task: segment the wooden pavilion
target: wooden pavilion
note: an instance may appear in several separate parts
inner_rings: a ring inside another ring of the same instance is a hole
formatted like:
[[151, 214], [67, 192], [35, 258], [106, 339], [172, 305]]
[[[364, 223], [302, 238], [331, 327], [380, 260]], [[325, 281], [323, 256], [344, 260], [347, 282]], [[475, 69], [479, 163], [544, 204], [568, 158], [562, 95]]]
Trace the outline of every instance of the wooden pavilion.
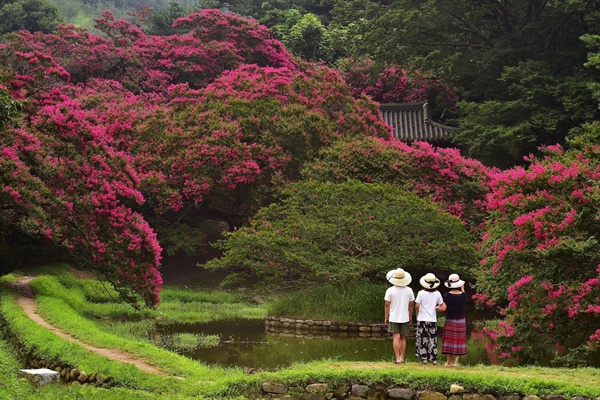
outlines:
[[431, 142], [446, 139], [449, 137], [456, 128], [436, 122], [430, 119], [430, 116], [427, 102], [419, 103], [387, 104], [380, 104], [380, 109], [381, 115], [385, 122], [393, 128], [393, 136], [403, 141], [427, 141]]

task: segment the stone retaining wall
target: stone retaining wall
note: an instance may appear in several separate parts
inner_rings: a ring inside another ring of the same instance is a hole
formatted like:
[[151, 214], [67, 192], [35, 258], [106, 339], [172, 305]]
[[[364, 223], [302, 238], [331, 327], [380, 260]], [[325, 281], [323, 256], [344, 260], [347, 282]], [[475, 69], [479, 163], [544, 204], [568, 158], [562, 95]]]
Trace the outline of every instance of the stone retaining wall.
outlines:
[[[360, 337], [372, 339], [386, 339], [390, 337], [385, 324], [369, 323], [341, 322], [326, 320], [300, 319], [270, 316], [265, 319], [265, 329], [267, 333], [285, 336], [296, 336], [320, 338], [339, 337]], [[413, 328], [411, 325], [411, 335], [414, 335]]]
[[[457, 384], [453, 384], [445, 390], [428, 390], [420, 391], [392, 384], [377, 383], [371, 386], [359, 384], [342, 384], [338, 386], [334, 386], [327, 383], [314, 383], [303, 387], [297, 386], [288, 387], [280, 383], [264, 382], [259, 392], [245, 394], [247, 398], [274, 399], [309, 400], [361, 400], [366, 399], [371, 400], [595, 400], [589, 398], [580, 396], [568, 397], [561, 395], [549, 395], [541, 398], [535, 395], [528, 395], [516, 394], [500, 396], [490, 394], [466, 393], [464, 387]], [[600, 400], [600, 396], [594, 399]]]

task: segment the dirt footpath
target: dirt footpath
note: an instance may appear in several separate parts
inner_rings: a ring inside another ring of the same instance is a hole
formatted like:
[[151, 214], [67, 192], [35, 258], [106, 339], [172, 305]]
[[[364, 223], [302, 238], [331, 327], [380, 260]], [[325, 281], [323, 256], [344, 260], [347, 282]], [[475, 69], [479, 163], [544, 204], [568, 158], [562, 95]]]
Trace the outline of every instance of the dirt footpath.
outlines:
[[37, 313], [35, 300], [33, 292], [29, 284], [33, 277], [27, 277], [11, 285], [20, 295], [16, 300], [17, 304], [21, 307], [28, 317], [39, 325], [66, 340], [77, 344], [83, 347], [89, 351], [100, 356], [119, 362], [134, 364], [139, 369], [146, 372], [163, 376], [168, 376], [165, 372], [130, 353], [114, 349], [95, 347], [76, 338], [47, 322], [42, 316]]

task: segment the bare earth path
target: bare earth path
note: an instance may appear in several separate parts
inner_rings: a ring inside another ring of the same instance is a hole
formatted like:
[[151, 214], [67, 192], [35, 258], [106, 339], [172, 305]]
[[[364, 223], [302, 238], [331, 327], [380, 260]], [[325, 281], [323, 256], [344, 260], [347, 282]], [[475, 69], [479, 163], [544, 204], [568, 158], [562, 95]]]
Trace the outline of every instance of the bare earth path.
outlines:
[[96, 347], [82, 341], [72, 336], [47, 322], [42, 316], [37, 313], [34, 295], [29, 283], [34, 277], [27, 277], [11, 285], [20, 295], [16, 300], [17, 304], [21, 307], [28, 317], [39, 325], [66, 340], [77, 344], [83, 347], [89, 351], [98, 355], [115, 361], [134, 364], [139, 369], [146, 372], [163, 376], [168, 375], [154, 366], [141, 359], [137, 358], [133, 355], [119, 350]]

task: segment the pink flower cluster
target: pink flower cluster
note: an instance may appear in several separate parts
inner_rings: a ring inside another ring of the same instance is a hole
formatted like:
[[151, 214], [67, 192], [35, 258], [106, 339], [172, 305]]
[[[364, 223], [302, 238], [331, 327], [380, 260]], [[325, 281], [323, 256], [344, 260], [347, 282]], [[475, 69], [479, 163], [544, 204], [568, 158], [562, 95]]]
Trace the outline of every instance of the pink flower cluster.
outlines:
[[[564, 340], [564, 335], [569, 336], [568, 347], [575, 347], [586, 342], [597, 328], [599, 322], [600, 278], [600, 246], [595, 239], [600, 233], [597, 222], [597, 210], [600, 205], [600, 159], [598, 146], [590, 146], [581, 150], [564, 151], [559, 145], [546, 149], [546, 156], [540, 160], [530, 159], [531, 165], [527, 168], [515, 168], [495, 174], [491, 183], [492, 190], [487, 198], [490, 217], [486, 223], [487, 233], [483, 236], [481, 269], [482, 273], [478, 281], [479, 299], [503, 305], [502, 311], [506, 314], [506, 322], [511, 324], [521, 339], [527, 336], [526, 332], [534, 331], [537, 345]], [[498, 341], [502, 349], [511, 353], [510, 348], [516, 346], [512, 340], [499, 335]], [[519, 352], [524, 356], [530, 347], [524, 345]], [[527, 353], [528, 357], [535, 359], [535, 354]]]
[[381, 103], [410, 103], [426, 101], [433, 98], [445, 108], [454, 108], [458, 97], [450, 88], [429, 74], [410, 68], [405, 68], [395, 65], [379, 68], [373, 60], [362, 58], [350, 58], [340, 65], [340, 69], [344, 78], [351, 87], [353, 95], [358, 98], [362, 95], [368, 95], [374, 100]]

